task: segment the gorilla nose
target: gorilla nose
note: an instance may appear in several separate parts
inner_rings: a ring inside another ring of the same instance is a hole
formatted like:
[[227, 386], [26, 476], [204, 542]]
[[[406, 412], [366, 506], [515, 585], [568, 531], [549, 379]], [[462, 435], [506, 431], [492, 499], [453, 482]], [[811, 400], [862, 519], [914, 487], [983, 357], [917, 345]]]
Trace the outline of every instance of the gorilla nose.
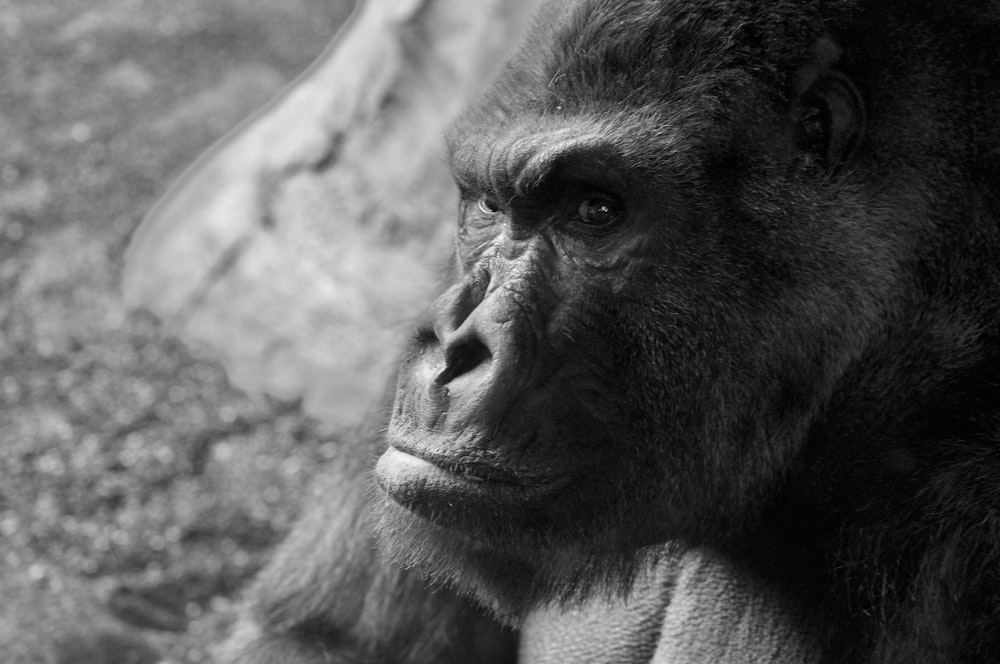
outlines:
[[432, 307], [433, 325], [433, 336], [439, 344], [443, 357], [444, 367], [433, 380], [436, 386], [443, 386], [464, 375], [471, 373], [480, 366], [488, 364], [493, 360], [493, 354], [489, 340], [483, 336], [488, 333], [477, 319], [483, 314], [485, 294], [491, 277], [488, 272], [483, 271], [467, 278], [441, 295]]
[[439, 386], [445, 386], [453, 380], [465, 374], [470, 373], [478, 367], [492, 361], [493, 355], [488, 346], [479, 336], [475, 330], [467, 330], [463, 328], [447, 338], [443, 345], [445, 367], [434, 379], [435, 384]]
[[517, 289], [508, 285], [497, 285], [496, 276], [484, 271], [470, 277], [442, 294], [431, 308], [432, 326], [424, 337], [423, 358], [435, 368], [429, 379], [430, 392], [448, 396], [466, 406], [483, 408], [485, 403], [498, 408], [514, 397], [510, 390], [531, 380], [531, 362], [535, 345], [531, 322], [523, 312], [528, 308], [517, 297]]

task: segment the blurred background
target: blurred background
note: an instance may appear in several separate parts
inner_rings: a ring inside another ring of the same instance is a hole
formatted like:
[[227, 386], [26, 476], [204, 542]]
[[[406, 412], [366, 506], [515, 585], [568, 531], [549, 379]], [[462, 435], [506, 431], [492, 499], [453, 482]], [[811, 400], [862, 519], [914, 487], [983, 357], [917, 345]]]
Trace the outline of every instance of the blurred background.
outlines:
[[213, 141], [267, 101], [319, 54], [352, 9], [349, 0], [0, 0], [0, 457], [0, 648], [4, 662], [156, 662], [153, 648], [176, 662], [203, 662], [207, 645], [229, 626], [234, 595], [294, 519], [299, 497], [318, 462], [333, 454], [336, 436], [322, 436], [295, 404], [248, 396], [230, 387], [223, 369], [170, 336], [151, 315], [125, 311], [118, 283], [123, 253], [136, 224], [179, 173]]

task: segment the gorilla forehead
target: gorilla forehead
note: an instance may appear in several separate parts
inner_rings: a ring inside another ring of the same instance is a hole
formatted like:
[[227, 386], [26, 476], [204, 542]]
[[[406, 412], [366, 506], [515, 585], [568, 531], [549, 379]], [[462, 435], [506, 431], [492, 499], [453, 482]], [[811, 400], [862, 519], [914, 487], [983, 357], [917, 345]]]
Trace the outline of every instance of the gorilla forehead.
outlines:
[[544, 29], [533, 38], [550, 45], [553, 62], [559, 62], [557, 75], [565, 75], [567, 87], [578, 84], [590, 89], [611, 86], [610, 95], [634, 88], [648, 93], [674, 84], [677, 79], [734, 69], [751, 69], [764, 78], [777, 77], [793, 69], [807, 57], [810, 43], [822, 30], [818, 3], [809, 1], [755, 0], [590, 0], [579, 2], [556, 0], [547, 10], [567, 14], [555, 29]]
[[543, 90], [567, 103], [607, 101], [635, 106], [661, 102], [679, 85], [710, 86], [727, 83], [735, 71], [746, 72], [784, 93], [791, 74], [809, 57], [810, 44], [824, 31], [817, 2], [770, 0], [553, 0], [546, 5], [526, 43], [499, 83], [516, 103], [518, 91], [538, 100]]
[[791, 3], [621, 0], [549, 1], [520, 53], [509, 63], [485, 96], [459, 116], [447, 134], [457, 179], [510, 183], [514, 174], [532, 174], [531, 165], [548, 165], [560, 155], [585, 150], [612, 162], [616, 158], [637, 173], [655, 174], [674, 171], [666, 161], [673, 155], [683, 155], [684, 171], [692, 172], [697, 154], [730, 142], [737, 117], [745, 129], [746, 119], [780, 107], [791, 88], [791, 76], [809, 57], [809, 46], [822, 31], [809, 2]]

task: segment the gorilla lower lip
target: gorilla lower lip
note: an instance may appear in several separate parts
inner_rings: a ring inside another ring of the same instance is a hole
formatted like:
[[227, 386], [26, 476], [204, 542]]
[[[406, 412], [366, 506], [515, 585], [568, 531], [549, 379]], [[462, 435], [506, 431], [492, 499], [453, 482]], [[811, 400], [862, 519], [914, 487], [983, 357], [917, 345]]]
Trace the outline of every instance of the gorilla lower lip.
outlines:
[[394, 501], [423, 516], [431, 515], [435, 521], [449, 521], [450, 515], [473, 518], [498, 509], [530, 503], [552, 488], [552, 483], [528, 486], [510, 481], [512, 475], [500, 469], [493, 469], [483, 465], [446, 467], [391, 446], [377, 462], [375, 472], [379, 484]]
[[461, 477], [471, 482], [478, 483], [486, 482], [526, 488], [537, 484], [523, 479], [515, 472], [490, 463], [465, 460], [456, 461], [454, 456], [437, 453], [424, 449], [415, 449], [404, 440], [399, 442], [393, 441], [389, 449], [427, 462], [447, 473]]

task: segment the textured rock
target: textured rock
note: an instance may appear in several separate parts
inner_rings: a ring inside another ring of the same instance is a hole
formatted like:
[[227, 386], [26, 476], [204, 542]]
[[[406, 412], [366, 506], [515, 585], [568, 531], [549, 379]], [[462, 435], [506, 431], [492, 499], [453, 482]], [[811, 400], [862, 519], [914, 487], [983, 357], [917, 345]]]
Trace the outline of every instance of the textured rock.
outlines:
[[395, 351], [412, 318], [425, 304], [448, 251], [446, 237], [456, 198], [443, 157], [442, 129], [468, 99], [484, 86], [532, 16], [537, 0], [370, 0], [361, 7], [318, 61], [278, 98], [198, 161], [149, 214], [134, 237], [123, 272], [125, 298], [130, 305], [151, 310], [187, 340], [222, 358], [237, 386], [286, 399], [304, 399], [306, 410], [330, 426], [352, 425], [367, 410], [389, 373]]

